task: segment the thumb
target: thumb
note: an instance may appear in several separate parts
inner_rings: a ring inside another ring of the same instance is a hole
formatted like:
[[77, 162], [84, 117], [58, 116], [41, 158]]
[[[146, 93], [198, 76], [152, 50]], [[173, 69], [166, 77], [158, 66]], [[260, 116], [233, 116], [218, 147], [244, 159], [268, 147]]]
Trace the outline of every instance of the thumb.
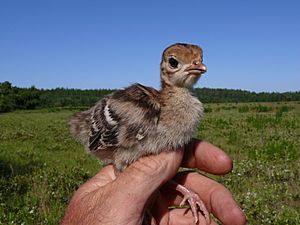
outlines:
[[175, 151], [163, 152], [157, 155], [152, 155], [140, 158], [140, 159], [132, 164], [121, 173], [115, 181], [125, 188], [121, 191], [126, 195], [134, 198], [129, 201], [136, 201], [135, 204], [140, 205], [144, 205], [154, 192], [162, 185], [172, 178], [177, 172], [182, 160], [183, 156], [183, 149], [179, 149]]

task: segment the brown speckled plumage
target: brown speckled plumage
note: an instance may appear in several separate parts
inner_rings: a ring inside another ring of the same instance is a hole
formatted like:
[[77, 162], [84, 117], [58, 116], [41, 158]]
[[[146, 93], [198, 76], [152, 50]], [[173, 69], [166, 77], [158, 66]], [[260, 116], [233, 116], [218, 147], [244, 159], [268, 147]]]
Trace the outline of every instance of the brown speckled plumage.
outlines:
[[[201, 102], [193, 95], [192, 90], [193, 85], [197, 82], [201, 75], [206, 72], [206, 68], [202, 61], [202, 49], [196, 45], [182, 44], [174, 44], [164, 50], [161, 62], [161, 90], [156, 90], [152, 88], [137, 84], [132, 85], [122, 90], [117, 91], [99, 101], [96, 105], [87, 111], [75, 114], [70, 121], [71, 132], [86, 148], [91, 153], [103, 160], [108, 160], [112, 162], [116, 170], [121, 172], [129, 165], [141, 157], [150, 154], [157, 154], [163, 151], [168, 151], [175, 150], [188, 144], [193, 134], [196, 130], [203, 115], [203, 108]], [[209, 224], [209, 217], [204, 205], [199, 197], [181, 185], [177, 185], [176, 189], [180, 192], [189, 200], [196, 223], [198, 219], [197, 212], [197, 204], [204, 213]]]
[[[117, 91], [101, 100], [93, 107], [89, 110], [84, 112], [75, 114], [70, 123], [72, 132], [85, 146], [88, 151], [104, 160], [108, 159], [112, 160], [117, 170], [121, 171], [143, 155], [156, 154], [162, 151], [176, 149], [183, 146], [189, 142], [193, 134], [196, 130], [203, 113], [202, 105], [198, 99], [194, 97], [191, 91], [192, 86], [196, 83], [200, 76], [206, 69], [202, 62], [202, 50], [198, 46], [185, 44], [176, 44], [167, 48], [163, 54], [161, 64], [161, 83], [162, 89], [158, 91], [152, 88], [137, 84], [132, 85], [122, 90]], [[189, 67], [196, 67], [195, 74], [190, 74], [187, 72]], [[178, 62], [177, 68], [173, 68], [169, 62], [171, 57], [175, 64]]]

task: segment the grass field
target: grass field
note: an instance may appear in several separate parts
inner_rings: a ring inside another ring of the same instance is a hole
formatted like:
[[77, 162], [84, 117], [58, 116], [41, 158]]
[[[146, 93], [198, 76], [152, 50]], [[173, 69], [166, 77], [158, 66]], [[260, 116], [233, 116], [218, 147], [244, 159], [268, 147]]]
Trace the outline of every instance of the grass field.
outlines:
[[[293, 103], [251, 103], [205, 104], [206, 115], [196, 136], [207, 140], [223, 148], [234, 159], [234, 170], [229, 175], [214, 178], [229, 188], [247, 215], [248, 224], [300, 224], [300, 102]], [[19, 111], [0, 115], [0, 224], [58, 224], [70, 197], [73, 191], [101, 168], [100, 163], [85, 153], [82, 147], [71, 138], [66, 123], [73, 112], [65, 110], [37, 110], [35, 111]]]

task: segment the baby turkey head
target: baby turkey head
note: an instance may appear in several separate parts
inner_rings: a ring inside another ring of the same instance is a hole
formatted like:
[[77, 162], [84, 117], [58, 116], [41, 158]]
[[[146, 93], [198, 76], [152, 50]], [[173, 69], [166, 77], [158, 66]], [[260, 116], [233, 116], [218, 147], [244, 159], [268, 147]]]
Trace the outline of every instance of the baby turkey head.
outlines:
[[203, 54], [201, 48], [195, 45], [181, 44], [174, 44], [167, 48], [164, 52], [162, 57], [161, 66], [161, 79], [162, 87], [167, 86], [165, 85], [191, 88], [197, 82], [201, 75], [207, 71], [206, 66], [202, 63], [203, 59]]
[[[205, 66], [202, 62], [202, 49], [196, 45], [182, 44], [174, 44], [167, 48], [163, 53], [161, 64], [161, 90], [156, 90], [152, 88], [137, 84], [132, 85], [122, 90], [119, 90], [103, 98], [92, 108], [84, 112], [76, 113], [70, 121], [71, 131], [78, 140], [84, 144], [88, 152], [103, 160], [111, 160], [117, 173], [122, 172], [126, 167], [140, 158], [140, 157], [152, 154], [158, 154], [164, 151], [174, 151], [187, 145], [191, 140], [192, 136], [197, 129], [200, 121], [203, 116], [203, 107], [201, 102], [191, 92], [192, 87], [206, 70]], [[179, 184], [172, 182], [172, 186], [184, 196], [184, 200], [188, 201], [191, 206], [192, 212], [195, 218], [195, 224], [198, 220], [198, 206], [203, 213], [208, 224], [210, 217], [202, 201], [196, 194]]]

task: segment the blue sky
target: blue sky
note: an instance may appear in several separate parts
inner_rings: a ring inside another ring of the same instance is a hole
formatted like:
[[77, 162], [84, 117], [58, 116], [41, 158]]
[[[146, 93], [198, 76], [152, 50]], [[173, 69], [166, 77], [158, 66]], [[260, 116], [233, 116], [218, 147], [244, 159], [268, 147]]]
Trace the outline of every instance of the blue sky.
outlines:
[[60, 87], [88, 89], [93, 88], [121, 88], [136, 82], [159, 88], [159, 65], [163, 49], [169, 45], [178, 42], [199, 44], [204, 49], [204, 62], [209, 70], [198, 82], [197, 87], [226, 88], [243, 89], [253, 91], [300, 91], [300, 0], [259, 0], [243, 1], [239, 0], [215, 1], [190, 0], [184, 1], [175, 0], [131, 1], [102, 1], [91, 0], [87, 1], [45, 0], [18, 0], [2, 0], [0, 4], [0, 82], [7, 80], [17, 86], [28, 87], [32, 85], [41, 88], [51, 88]]

